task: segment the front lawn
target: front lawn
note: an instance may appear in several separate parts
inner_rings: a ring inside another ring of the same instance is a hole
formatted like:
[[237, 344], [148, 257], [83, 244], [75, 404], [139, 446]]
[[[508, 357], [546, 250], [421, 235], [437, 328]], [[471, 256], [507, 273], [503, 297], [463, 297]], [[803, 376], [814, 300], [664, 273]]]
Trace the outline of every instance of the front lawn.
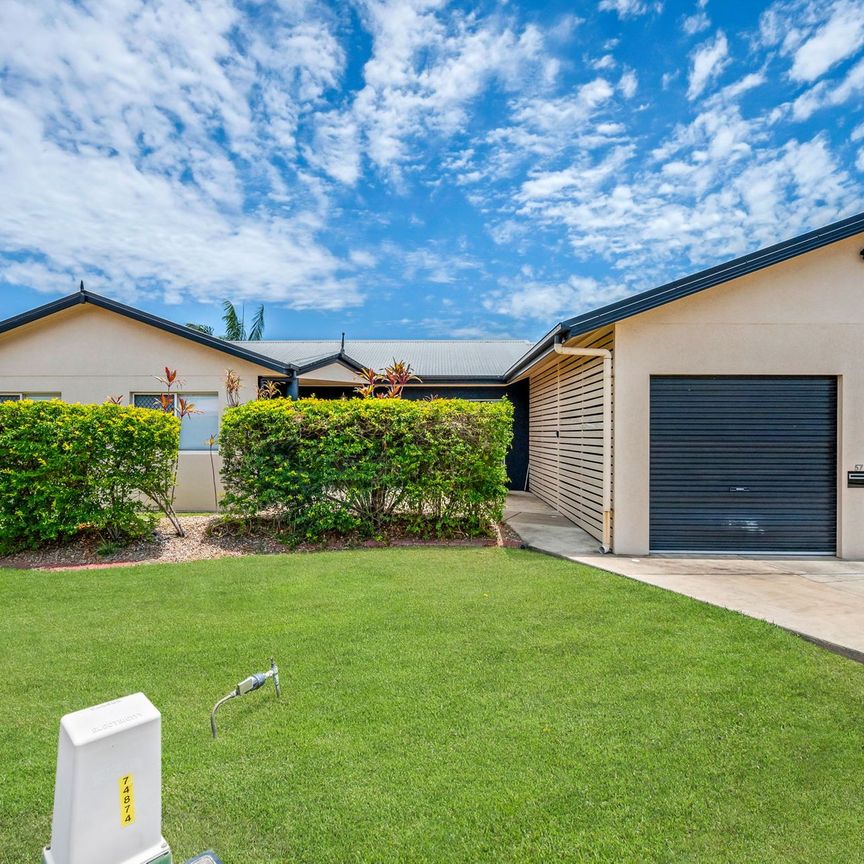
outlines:
[[[178, 862], [210, 845], [230, 864], [274, 862], [846, 862], [864, 859], [864, 667], [821, 650], [775, 628], [625, 579], [533, 553], [493, 549], [408, 549], [264, 557], [64, 573], [0, 571], [0, 862], [36, 861], [49, 838], [58, 725], [61, 714], [141, 689], [163, 713], [164, 831]], [[270, 686], [221, 709], [219, 741], [210, 740], [207, 715], [214, 701], [248, 673], [265, 668], [272, 653], [282, 669], [283, 700], [277, 704]]]

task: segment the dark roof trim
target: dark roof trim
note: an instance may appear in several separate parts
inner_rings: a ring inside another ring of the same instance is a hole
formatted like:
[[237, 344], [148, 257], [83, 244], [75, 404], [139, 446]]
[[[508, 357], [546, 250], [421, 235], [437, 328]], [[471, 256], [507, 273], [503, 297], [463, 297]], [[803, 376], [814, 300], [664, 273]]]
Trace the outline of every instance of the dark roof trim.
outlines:
[[[415, 382], [411, 386], [422, 386], [428, 383], [441, 385], [450, 384], [455, 386], [472, 385], [490, 385], [505, 386], [506, 382], [504, 376], [450, 375], [421, 375], [419, 383]], [[338, 361], [359, 374], [365, 367], [345, 353], [341, 351], [298, 366], [297, 376], [301, 376]]]
[[864, 232], [864, 213], [857, 215], [721, 264], [587, 313], [564, 321], [561, 325], [562, 329], [568, 331], [567, 339], [601, 327], [754, 272]]
[[420, 382], [413, 382], [411, 386], [422, 386], [430, 384], [461, 386], [487, 385], [506, 386], [507, 382], [503, 376], [492, 376], [470, 375], [453, 376], [441, 375], [420, 375]]
[[341, 350], [333, 354], [318, 358], [307, 363], [296, 367], [298, 375], [306, 374], [336, 362], [340, 363], [356, 372], [362, 372], [364, 368], [359, 362], [350, 357]]
[[556, 338], [561, 331], [562, 325], [557, 324], [508, 369], [504, 376], [504, 381], [509, 381], [526, 367], [537, 361], [544, 353], [548, 352]]
[[88, 303], [189, 340], [221, 352], [287, 375], [296, 372], [297, 367], [292, 364], [287, 364], [237, 346], [225, 340], [199, 332], [185, 326], [142, 311], [86, 290], [82, 290], [0, 322], [0, 334], [10, 331], [80, 304]]
[[864, 212], [821, 228], [701, 271], [697, 273], [563, 321], [550, 331], [505, 374], [508, 380], [533, 363], [557, 341], [564, 341], [724, 283], [864, 232]]

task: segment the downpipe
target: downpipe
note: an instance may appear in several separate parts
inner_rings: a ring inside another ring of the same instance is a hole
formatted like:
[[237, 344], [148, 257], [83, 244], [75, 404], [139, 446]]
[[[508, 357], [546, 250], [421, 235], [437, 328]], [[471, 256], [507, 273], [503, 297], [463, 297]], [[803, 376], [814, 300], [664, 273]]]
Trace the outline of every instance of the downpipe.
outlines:
[[605, 554], [612, 551], [611, 519], [612, 513], [611, 487], [612, 481], [612, 354], [608, 349], [594, 348], [571, 347], [556, 341], [553, 345], [554, 352], [560, 355], [584, 357], [598, 357], [603, 359], [603, 415], [602, 458], [602, 498], [603, 520], [601, 552]]

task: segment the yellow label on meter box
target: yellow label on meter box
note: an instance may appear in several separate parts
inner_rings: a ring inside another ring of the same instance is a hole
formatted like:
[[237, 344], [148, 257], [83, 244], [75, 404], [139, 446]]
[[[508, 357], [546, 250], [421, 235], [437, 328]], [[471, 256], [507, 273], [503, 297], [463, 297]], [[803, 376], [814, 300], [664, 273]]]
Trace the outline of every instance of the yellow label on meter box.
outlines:
[[133, 778], [130, 773], [119, 778], [118, 782], [119, 786], [120, 818], [121, 826], [125, 827], [135, 822], [135, 807]]

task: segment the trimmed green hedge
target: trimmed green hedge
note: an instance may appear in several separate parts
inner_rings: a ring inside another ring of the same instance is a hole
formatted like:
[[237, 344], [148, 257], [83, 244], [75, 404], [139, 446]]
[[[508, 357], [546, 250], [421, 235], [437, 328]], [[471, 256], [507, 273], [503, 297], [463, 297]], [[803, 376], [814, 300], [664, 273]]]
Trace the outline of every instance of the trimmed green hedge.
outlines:
[[513, 409], [508, 401], [482, 403], [448, 399], [421, 401], [389, 399], [312, 400], [291, 401], [282, 399], [252, 402], [225, 412], [219, 440], [226, 494], [223, 503], [226, 513], [248, 518], [264, 513], [277, 517], [296, 538], [315, 539], [332, 532], [375, 536], [394, 526], [409, 533], [437, 536], [483, 535], [501, 516], [506, 494], [505, 456], [511, 442]]
[[141, 536], [153, 526], [153, 515], [142, 511], [142, 498], [172, 485], [179, 445], [179, 420], [173, 415], [147, 409], [112, 405], [86, 405], [24, 400], [0, 403], [0, 553], [74, 536], [84, 530], [96, 530], [112, 540]]

